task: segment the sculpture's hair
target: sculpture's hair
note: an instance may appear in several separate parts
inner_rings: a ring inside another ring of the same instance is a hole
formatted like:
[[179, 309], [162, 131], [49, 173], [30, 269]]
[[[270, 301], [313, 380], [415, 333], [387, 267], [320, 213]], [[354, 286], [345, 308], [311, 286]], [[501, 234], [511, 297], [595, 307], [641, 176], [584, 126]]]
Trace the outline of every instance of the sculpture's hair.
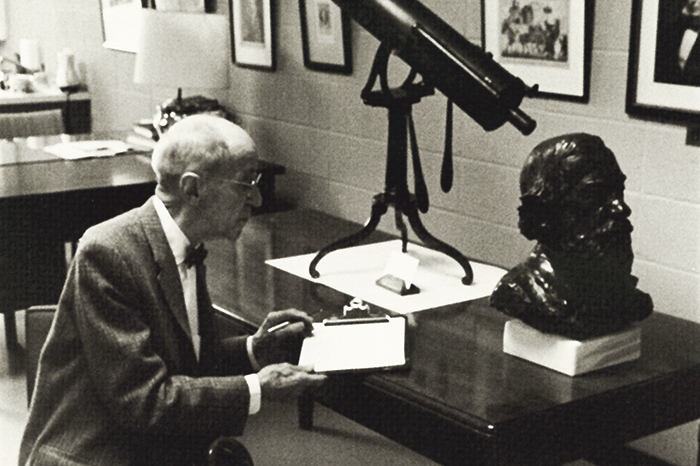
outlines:
[[599, 137], [583, 133], [576, 133], [558, 136], [544, 141], [536, 146], [525, 161], [520, 177], [521, 203], [519, 209], [519, 227], [522, 234], [530, 240], [546, 241], [557, 237], [557, 222], [561, 214], [560, 200], [581, 178], [582, 163], [577, 163], [588, 154], [603, 151], [610, 151]]

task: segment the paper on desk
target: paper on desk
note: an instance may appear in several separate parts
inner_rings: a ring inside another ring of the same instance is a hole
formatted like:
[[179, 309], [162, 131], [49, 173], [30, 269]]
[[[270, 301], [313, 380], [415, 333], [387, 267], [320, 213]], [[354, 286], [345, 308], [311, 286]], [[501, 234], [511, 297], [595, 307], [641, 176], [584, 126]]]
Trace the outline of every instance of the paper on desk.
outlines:
[[106, 157], [124, 153], [129, 151], [131, 147], [122, 141], [116, 140], [89, 140], [85, 141], [77, 141], [57, 144], [45, 147], [44, 150], [64, 159], [72, 160], [95, 157]]
[[464, 272], [461, 266], [452, 258], [444, 254], [413, 243], [408, 244], [407, 253], [420, 260], [412, 282], [420, 289], [420, 294], [401, 296], [377, 285], [375, 281], [382, 276], [386, 264], [393, 251], [401, 250], [401, 239], [385, 242], [340, 249], [330, 253], [321, 259], [317, 266], [320, 277], [314, 280], [309, 274], [309, 265], [316, 253], [265, 261], [269, 265], [308, 280], [323, 284], [339, 291], [392, 311], [403, 314], [476, 299], [490, 295], [500, 279], [505, 273], [504, 269], [470, 261], [474, 274], [474, 279], [472, 285], [465, 285], [461, 282]]

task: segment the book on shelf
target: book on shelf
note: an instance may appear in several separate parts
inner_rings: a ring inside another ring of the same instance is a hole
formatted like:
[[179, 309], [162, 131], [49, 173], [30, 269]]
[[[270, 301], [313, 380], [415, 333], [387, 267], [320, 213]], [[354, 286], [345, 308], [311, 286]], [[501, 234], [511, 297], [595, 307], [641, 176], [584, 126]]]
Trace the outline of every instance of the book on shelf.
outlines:
[[133, 130], [135, 133], [147, 138], [150, 138], [156, 141], [159, 139], [159, 135], [155, 127], [150, 119], [141, 119], [133, 125]]
[[126, 137], [126, 142], [138, 149], [145, 149], [152, 150], [155, 146], [159, 136], [152, 122], [152, 119], [141, 119], [132, 125], [132, 130]]

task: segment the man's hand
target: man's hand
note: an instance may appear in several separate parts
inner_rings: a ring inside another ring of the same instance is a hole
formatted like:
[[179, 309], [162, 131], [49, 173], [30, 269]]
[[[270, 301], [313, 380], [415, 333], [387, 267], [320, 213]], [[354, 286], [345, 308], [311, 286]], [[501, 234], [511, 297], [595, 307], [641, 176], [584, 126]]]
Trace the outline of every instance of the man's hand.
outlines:
[[[284, 362], [297, 363], [302, 343], [305, 337], [310, 336], [313, 330], [311, 317], [299, 310], [291, 309], [290, 310], [280, 311], [270, 313], [253, 337], [253, 352], [257, 361], [263, 369], [266, 365]], [[283, 328], [269, 333], [269, 329], [284, 322], [290, 322]]]
[[265, 366], [258, 374], [261, 390], [262, 401], [275, 400], [280, 401], [287, 400], [291, 397], [298, 397], [304, 390], [318, 387], [326, 380], [327, 376], [325, 375], [311, 373], [312, 368], [305, 366], [297, 366], [286, 363]]

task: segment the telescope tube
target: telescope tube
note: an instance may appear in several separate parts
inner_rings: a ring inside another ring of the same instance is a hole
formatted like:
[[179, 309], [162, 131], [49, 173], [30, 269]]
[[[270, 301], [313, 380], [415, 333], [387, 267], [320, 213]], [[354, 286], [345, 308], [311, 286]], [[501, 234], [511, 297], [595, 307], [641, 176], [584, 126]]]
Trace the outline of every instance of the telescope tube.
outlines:
[[536, 128], [536, 122], [518, 108], [524, 96], [533, 94], [537, 89], [528, 87], [522, 80], [514, 76], [493, 60], [492, 56], [470, 42], [445, 22], [417, 0], [332, 0], [343, 10], [380, 41], [392, 48], [395, 54], [403, 60], [423, 77], [425, 83], [438, 89], [487, 131], [495, 130], [508, 121], [526, 136]]

